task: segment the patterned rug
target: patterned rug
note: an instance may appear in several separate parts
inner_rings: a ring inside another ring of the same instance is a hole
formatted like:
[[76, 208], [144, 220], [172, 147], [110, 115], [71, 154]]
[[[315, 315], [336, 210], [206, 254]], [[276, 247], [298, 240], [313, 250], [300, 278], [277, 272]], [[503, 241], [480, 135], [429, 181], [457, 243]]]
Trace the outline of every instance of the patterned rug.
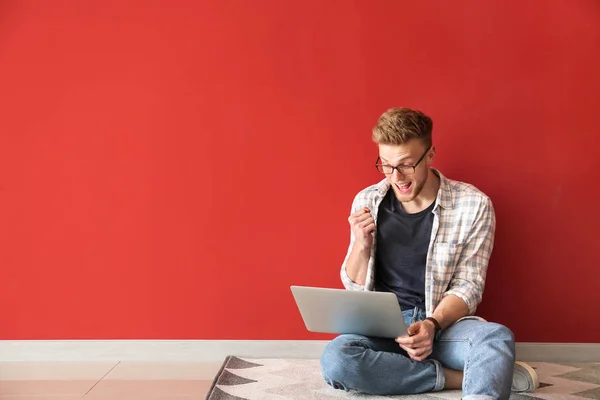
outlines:
[[[309, 359], [244, 359], [229, 355], [216, 376], [206, 398], [208, 400], [237, 400], [330, 399], [349, 399], [374, 400], [379, 399], [422, 400], [461, 399], [461, 391], [445, 391], [420, 395], [402, 396], [371, 396], [335, 390], [326, 384], [321, 376], [319, 360]], [[528, 394], [513, 394], [510, 400], [529, 400], [542, 399], [567, 400], [600, 399], [600, 363], [582, 364], [528, 363], [536, 369], [540, 380], [540, 387], [536, 392]]]

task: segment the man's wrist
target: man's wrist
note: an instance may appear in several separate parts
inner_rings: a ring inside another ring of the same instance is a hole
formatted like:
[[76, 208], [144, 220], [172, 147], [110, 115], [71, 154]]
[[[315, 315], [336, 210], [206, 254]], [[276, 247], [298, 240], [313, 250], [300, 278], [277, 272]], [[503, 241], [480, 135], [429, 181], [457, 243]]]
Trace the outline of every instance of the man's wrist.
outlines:
[[353, 249], [359, 253], [363, 253], [368, 255], [370, 253], [372, 245], [372, 243], [366, 243], [358, 242], [359, 241], [355, 242], [354, 247]]
[[425, 319], [424, 322], [428, 322], [434, 329], [434, 333], [436, 333], [437, 334], [440, 330], [441, 332], [441, 326], [438, 321], [434, 318], [433, 317], [429, 317]]

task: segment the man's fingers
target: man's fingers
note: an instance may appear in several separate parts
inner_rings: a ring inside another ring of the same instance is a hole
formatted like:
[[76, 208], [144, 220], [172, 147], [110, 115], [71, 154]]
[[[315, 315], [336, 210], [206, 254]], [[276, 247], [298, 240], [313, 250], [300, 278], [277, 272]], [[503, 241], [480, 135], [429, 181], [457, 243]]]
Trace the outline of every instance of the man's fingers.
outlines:
[[426, 335], [417, 334], [417, 335], [411, 337], [413, 340], [413, 347], [421, 347], [424, 345], [432, 344], [433, 341]]
[[367, 208], [363, 208], [351, 214], [348, 219], [355, 219], [367, 217], [371, 215], [370, 210]]
[[426, 359], [432, 352], [430, 349], [426, 349], [421, 353], [411, 357], [413, 359], [420, 362]]
[[413, 359], [417, 361], [421, 361], [428, 357], [431, 353], [431, 348], [425, 347], [416, 348], [412, 348], [402, 345], [399, 346], [409, 355], [411, 359]]
[[421, 327], [421, 323], [422, 322], [418, 321], [409, 326], [407, 330], [408, 330], [408, 334], [411, 336], [415, 335], [418, 333], [419, 333]]
[[413, 350], [413, 349], [410, 348], [404, 345], [400, 344], [399, 347], [405, 351], [406, 353], [410, 355]]
[[[401, 336], [395, 339], [398, 343], [411, 346], [412, 347], [420, 347], [418, 346], [414, 346], [418, 343], [419, 343], [423, 342], [429, 339], [427, 335], [424, 331], [420, 331], [410, 336]], [[410, 329], [411, 331], [410, 326], [408, 332], [410, 335]]]
[[419, 348], [411, 348], [406, 346], [400, 345], [401, 348], [405, 351], [411, 356], [416, 357], [418, 357], [427, 352], [428, 349], [423, 347]]
[[401, 345], [408, 346], [412, 346], [414, 342], [414, 338], [412, 337], [406, 336], [402, 336], [395, 339], [395, 341]]
[[358, 232], [360, 232], [360, 234], [366, 236], [374, 232], [375, 228], [375, 224], [373, 223], [365, 227], [359, 227], [357, 231], [356, 229], [355, 232], [358, 236]]
[[370, 214], [370, 210], [369, 209], [365, 207], [365, 208], [360, 209], [355, 212], [350, 215], [352, 216], [357, 216]]
[[429, 343], [425, 340], [423, 341], [418, 341], [406, 342], [408, 343], [397, 341], [399, 345], [407, 347], [412, 349], [423, 348], [431, 347], [433, 343], [429, 342]]
[[425, 340], [416, 340], [418, 341], [414, 341], [411, 345], [408, 346], [414, 349], [416, 348], [427, 347], [428, 345], [427, 341]]
[[359, 225], [367, 223], [369, 221], [374, 221], [374, 218], [370, 215], [368, 215], [363, 218], [358, 218], [353, 222], [357, 225]]
[[362, 228], [365, 232], [369, 233], [374, 231], [375, 230], [375, 226], [374, 222], [373, 222], [366, 226], [367, 227]]
[[421, 362], [425, 360], [431, 353], [426, 353], [420, 356], [411, 356], [411, 360], [412, 359], [416, 361]]
[[420, 347], [415, 349], [413, 354], [418, 357], [422, 356], [423, 355], [428, 352], [430, 348], [428, 347]]
[[372, 218], [370, 218], [356, 225], [359, 227], [362, 229], [363, 229], [369, 226], [370, 225], [374, 225], [374, 219]]
[[359, 224], [374, 218], [369, 214], [361, 214], [363, 215], [356, 216], [352, 216], [348, 219], [350, 223], [355, 225]]
[[370, 214], [366, 213], [358, 217], [350, 217], [349, 221], [352, 227], [356, 234], [360, 231], [363, 235], [367, 235], [375, 230], [375, 226], [374, 219]]

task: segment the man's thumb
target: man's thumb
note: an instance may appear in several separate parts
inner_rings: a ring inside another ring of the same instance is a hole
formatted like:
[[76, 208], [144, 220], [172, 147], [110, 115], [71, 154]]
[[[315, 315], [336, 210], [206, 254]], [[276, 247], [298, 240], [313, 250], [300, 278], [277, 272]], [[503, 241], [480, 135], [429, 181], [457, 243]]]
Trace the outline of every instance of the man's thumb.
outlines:
[[407, 330], [410, 337], [418, 333], [420, 325], [419, 322], [417, 322], [410, 325]]

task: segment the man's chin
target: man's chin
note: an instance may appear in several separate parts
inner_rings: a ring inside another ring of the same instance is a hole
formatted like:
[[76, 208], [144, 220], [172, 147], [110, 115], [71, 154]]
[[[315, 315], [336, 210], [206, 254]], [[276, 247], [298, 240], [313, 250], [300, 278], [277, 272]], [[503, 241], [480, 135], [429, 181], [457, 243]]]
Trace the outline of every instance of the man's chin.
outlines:
[[402, 203], [408, 203], [413, 201], [413, 200], [417, 197], [413, 195], [411, 196], [403, 196], [397, 199]]

